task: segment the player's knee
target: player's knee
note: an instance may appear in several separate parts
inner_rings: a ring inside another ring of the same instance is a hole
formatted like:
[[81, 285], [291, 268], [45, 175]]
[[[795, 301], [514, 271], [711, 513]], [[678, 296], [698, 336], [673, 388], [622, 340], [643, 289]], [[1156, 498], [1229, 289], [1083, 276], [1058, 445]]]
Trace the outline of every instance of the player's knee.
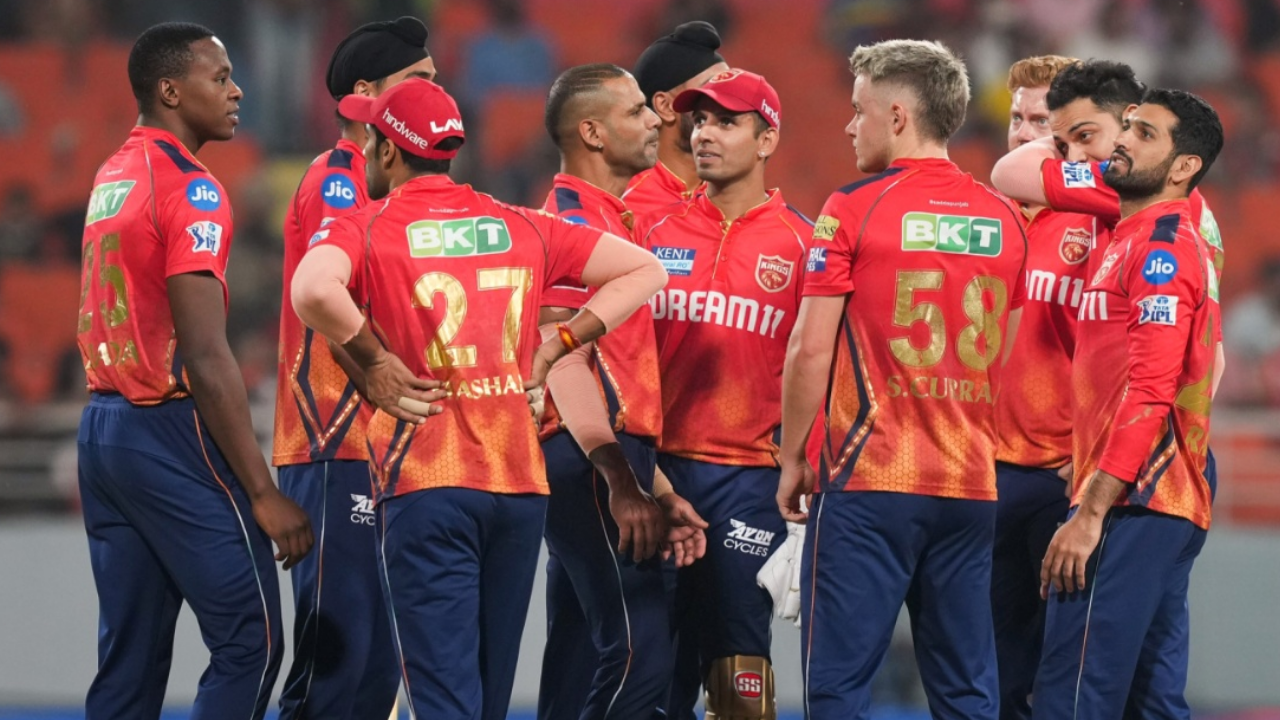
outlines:
[[777, 720], [773, 670], [768, 659], [760, 656], [744, 656], [740, 655], [716, 659], [712, 662], [706, 681], [706, 720]]

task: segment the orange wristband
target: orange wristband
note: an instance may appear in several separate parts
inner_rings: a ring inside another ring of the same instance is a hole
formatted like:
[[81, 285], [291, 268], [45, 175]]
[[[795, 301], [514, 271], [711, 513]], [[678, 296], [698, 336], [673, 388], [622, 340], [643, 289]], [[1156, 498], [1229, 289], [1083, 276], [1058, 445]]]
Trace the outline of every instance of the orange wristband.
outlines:
[[583, 346], [583, 344], [566, 323], [557, 323], [556, 328], [561, 342], [567, 351], [571, 352]]

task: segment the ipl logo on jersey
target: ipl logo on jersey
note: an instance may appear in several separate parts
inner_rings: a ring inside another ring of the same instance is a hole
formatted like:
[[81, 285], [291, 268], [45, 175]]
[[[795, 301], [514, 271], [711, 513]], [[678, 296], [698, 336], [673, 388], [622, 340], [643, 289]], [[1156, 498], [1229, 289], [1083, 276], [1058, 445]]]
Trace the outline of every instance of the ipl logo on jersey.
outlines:
[[219, 224], [209, 221], [200, 221], [186, 228], [187, 233], [193, 238], [192, 253], [207, 252], [215, 256], [219, 253], [223, 229]]
[[1062, 165], [1062, 172], [1064, 185], [1067, 189], [1082, 188], [1096, 188], [1096, 183], [1092, 169], [1089, 163], [1075, 162], [1067, 162]]
[[1092, 235], [1088, 230], [1081, 228], [1068, 228], [1064, 233], [1060, 243], [1059, 251], [1061, 259], [1069, 265], [1080, 264], [1088, 255], [1091, 247]]
[[786, 260], [777, 255], [771, 256], [759, 255], [755, 275], [758, 285], [767, 292], [774, 293], [779, 292], [786, 288], [790, 283], [795, 262]]
[[1178, 297], [1166, 295], [1152, 295], [1141, 299], [1137, 302], [1140, 312], [1139, 325], [1151, 323], [1172, 326], [1176, 325], [1177, 319]]

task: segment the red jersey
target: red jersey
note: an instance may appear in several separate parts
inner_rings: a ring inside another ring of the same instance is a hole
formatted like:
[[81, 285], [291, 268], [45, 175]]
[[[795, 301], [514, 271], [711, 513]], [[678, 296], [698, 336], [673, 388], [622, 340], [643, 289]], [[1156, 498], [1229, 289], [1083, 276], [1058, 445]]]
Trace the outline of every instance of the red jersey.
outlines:
[[288, 212], [284, 227], [284, 274], [274, 437], [273, 463], [278, 466], [336, 459], [363, 460], [368, 458], [363, 430], [371, 413], [328, 348], [326, 338], [305, 326], [291, 309], [291, 279], [313, 236], [335, 219], [354, 212], [368, 203], [364, 172], [365, 163], [360, 147], [344, 138], [335, 147], [316, 158], [305, 173]]
[[167, 277], [188, 273], [209, 272], [223, 284], [224, 306], [208, 311], [227, 313], [225, 271], [232, 235], [232, 212], [222, 187], [171, 132], [136, 125], [123, 146], [98, 169], [89, 204], [82, 243], [82, 295], [76, 336], [91, 392], [119, 393], [136, 405], [152, 405], [188, 395], [167, 289]]
[[417, 375], [442, 380], [451, 394], [442, 404], [443, 412], [416, 426], [376, 410], [367, 426], [367, 448], [377, 479], [377, 500], [431, 488], [460, 487], [496, 493], [548, 493], [544, 465], [523, 387], [538, 343], [537, 318], [544, 287], [557, 282], [581, 284], [581, 273], [602, 232], [539, 212], [508, 206], [440, 174], [411, 179], [382, 200], [330, 224], [312, 242], [316, 245], [334, 245], [348, 254], [354, 268], [349, 286], [381, 341]]
[[622, 197], [627, 207], [638, 216], [653, 213], [671, 211], [674, 204], [687, 201], [706, 183], [701, 183], [692, 190], [687, 187], [682, 179], [659, 161], [653, 167], [638, 174], [633, 177]]
[[[1044, 191], [1050, 206], [1059, 211], [1082, 213], [1096, 216], [1108, 230], [1113, 229], [1120, 220], [1120, 206], [1118, 194], [1104, 182], [1103, 175], [1109, 161], [1098, 163], [1076, 163], [1050, 159], [1041, 164], [1041, 178]], [[1209, 291], [1215, 317], [1220, 318], [1219, 299], [1219, 287], [1225, 259], [1222, 237], [1215, 217], [1201, 193], [1196, 188], [1189, 197], [1192, 228], [1200, 233], [1213, 259], [1215, 271]], [[1097, 248], [1107, 248], [1112, 237], [1109, 232], [1098, 236]], [[1216, 340], [1221, 341], [1221, 323], [1215, 323]], [[1097, 264], [1090, 264], [1090, 271], [1096, 270]], [[1094, 252], [1095, 260], [1102, 255]]]
[[[1188, 200], [1161, 202], [1122, 220], [1086, 290], [1080, 309], [1078, 338], [1072, 373], [1075, 399], [1074, 476], [1087, 480], [1098, 468], [1129, 483], [1116, 505], [1133, 505], [1184, 518], [1208, 530], [1211, 514], [1211, 489], [1205, 475], [1209, 438], [1210, 395], [1215, 361], [1214, 322], [1207, 290], [1214, 274], [1211, 255], [1196, 230]], [[1078, 505], [1086, 482], [1075, 487], [1074, 502]]]
[[636, 237], [661, 260], [669, 275], [667, 287], [651, 299], [662, 379], [663, 431], [658, 450], [696, 460], [735, 466], [776, 466], [781, 418], [781, 379], [787, 344], [800, 304], [806, 238], [813, 224], [785, 203], [779, 190], [770, 190], [766, 201], [732, 222], [701, 192], [669, 214], [641, 218]]
[[980, 500], [995, 500], [995, 402], [1009, 310], [1023, 306], [1026, 239], [1017, 209], [946, 159], [902, 159], [879, 174], [844, 187], [829, 198], [815, 229], [808, 260], [807, 296], [848, 296], [838, 335], [829, 384], [827, 432], [820, 481], [822, 491], [881, 491]]
[[[662, 412], [657, 353], [652, 314], [646, 304], [625, 321], [595, 342], [592, 364], [614, 432], [655, 439], [661, 434]], [[553, 188], [543, 209], [570, 222], [596, 228], [624, 238], [631, 237], [632, 214], [619, 198], [577, 177], [561, 173], [556, 175]], [[566, 286], [555, 286], [547, 289], [541, 302], [545, 306], [579, 309], [593, 293], [594, 289]], [[552, 396], [548, 392], [541, 435], [544, 440], [563, 428]]]
[[1071, 362], [1075, 346], [1076, 320], [1087, 277], [1088, 259], [1100, 221], [1092, 215], [1058, 212], [1044, 207], [1026, 223], [1027, 251], [1025, 274], [1027, 299], [1011, 355], [1001, 372], [1001, 385], [996, 404], [997, 460], [1028, 467], [1055, 468], [1070, 462], [1072, 447], [1072, 401], [1070, 390]]

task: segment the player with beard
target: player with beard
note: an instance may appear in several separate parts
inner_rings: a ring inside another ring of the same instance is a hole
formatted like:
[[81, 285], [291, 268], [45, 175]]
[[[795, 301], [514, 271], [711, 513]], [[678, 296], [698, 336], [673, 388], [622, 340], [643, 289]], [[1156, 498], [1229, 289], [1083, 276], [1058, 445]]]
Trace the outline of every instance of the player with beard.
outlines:
[[1073, 497], [1071, 518], [1056, 532], [1042, 564], [1042, 592], [1049, 600], [1043, 654], [1034, 692], [1033, 718], [1191, 717], [1183, 694], [1187, 677], [1189, 621], [1187, 598], [1189, 574], [1209, 529], [1215, 476], [1208, 459], [1216, 319], [1210, 294], [1215, 276], [1212, 251], [1197, 230], [1189, 197], [1221, 151], [1224, 135], [1216, 112], [1200, 98], [1178, 90], [1151, 90], [1127, 114], [1103, 178], [1119, 197], [1121, 218], [1082, 299], [1073, 375], [1075, 431], [1073, 455], [1079, 482]]
[[714, 26], [704, 21], [692, 21], [678, 26], [668, 35], [658, 39], [645, 50], [636, 61], [633, 72], [648, 104], [661, 120], [657, 164], [633, 177], [623, 198], [632, 212], [642, 215], [691, 198], [702, 181], [697, 174], [690, 139], [693, 128], [689, 114], [674, 110], [673, 102], [684, 90], [701, 86], [713, 76], [730, 68], [717, 50], [722, 42]]

